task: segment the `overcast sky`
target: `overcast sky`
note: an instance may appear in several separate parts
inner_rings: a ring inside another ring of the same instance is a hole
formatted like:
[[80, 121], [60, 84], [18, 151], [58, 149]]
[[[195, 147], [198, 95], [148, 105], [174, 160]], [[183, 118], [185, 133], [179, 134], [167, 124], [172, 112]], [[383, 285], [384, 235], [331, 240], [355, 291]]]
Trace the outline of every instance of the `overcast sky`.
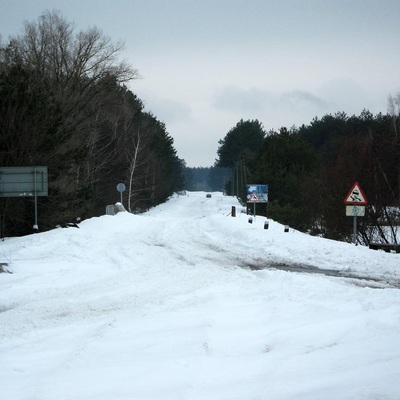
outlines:
[[123, 57], [138, 70], [142, 78], [131, 83], [130, 88], [145, 104], [146, 108], [165, 124], [174, 141], [179, 157], [184, 159], [190, 167], [214, 165], [218, 143], [240, 119], [258, 119], [266, 130], [309, 124], [313, 118], [340, 111], [357, 115], [365, 108], [374, 113], [387, 113], [387, 99], [389, 94], [396, 95], [400, 90], [400, 0], [164, 0], [0, 0], [0, 33], [4, 43], [10, 35], [20, 33], [24, 20], [33, 21], [45, 10], [58, 10], [80, 30], [95, 25], [115, 41], [122, 40], [126, 43]]

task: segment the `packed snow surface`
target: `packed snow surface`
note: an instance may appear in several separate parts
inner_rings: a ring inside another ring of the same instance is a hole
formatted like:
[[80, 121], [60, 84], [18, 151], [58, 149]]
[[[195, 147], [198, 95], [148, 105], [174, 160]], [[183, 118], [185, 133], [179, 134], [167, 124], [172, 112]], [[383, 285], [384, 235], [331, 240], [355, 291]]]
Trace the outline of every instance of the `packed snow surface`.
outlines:
[[[2, 399], [13, 400], [198, 400], [317, 400], [400, 399], [400, 255], [309, 236], [291, 229], [286, 233], [283, 226], [269, 219], [268, 229], [264, 229], [265, 218], [257, 216], [251, 224], [235, 199], [215, 192], [210, 199], [203, 192], [191, 192], [184, 196], [175, 196], [166, 203], [141, 215], [122, 213], [85, 220], [76, 228], [60, 229], [0, 242], [0, 253], [10, 273], [0, 273], [0, 390]], [[319, 269], [337, 271], [337, 276], [303, 272], [308, 268], [314, 273]], [[237, 206], [237, 218], [230, 217], [231, 206]], [[300, 272], [281, 270], [298, 266]]]

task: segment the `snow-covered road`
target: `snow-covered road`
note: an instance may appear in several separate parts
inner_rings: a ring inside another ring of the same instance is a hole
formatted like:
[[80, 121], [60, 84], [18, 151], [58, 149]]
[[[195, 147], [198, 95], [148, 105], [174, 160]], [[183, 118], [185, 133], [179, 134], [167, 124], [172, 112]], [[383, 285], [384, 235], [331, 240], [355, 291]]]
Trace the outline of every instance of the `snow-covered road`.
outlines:
[[[2, 396], [7, 400], [176, 399], [304, 400], [323, 399], [400, 399], [400, 290], [393, 287], [400, 281], [400, 255], [373, 251], [364, 247], [312, 237], [292, 230], [286, 234], [281, 224], [270, 221], [268, 230], [263, 229], [265, 218], [257, 217], [250, 225], [245, 214], [238, 213], [236, 219], [228, 216], [232, 205], [239, 207], [235, 199], [214, 192], [210, 199], [203, 193], [190, 193], [175, 198], [143, 215], [123, 213], [83, 221], [79, 228], [61, 229], [20, 238], [8, 239], [1, 243], [0, 253], [13, 274], [0, 274], [0, 384]], [[315, 274], [306, 274], [270, 269], [263, 266], [293, 263], [365, 276], [390, 283], [380, 289], [358, 286], [351, 279]]]

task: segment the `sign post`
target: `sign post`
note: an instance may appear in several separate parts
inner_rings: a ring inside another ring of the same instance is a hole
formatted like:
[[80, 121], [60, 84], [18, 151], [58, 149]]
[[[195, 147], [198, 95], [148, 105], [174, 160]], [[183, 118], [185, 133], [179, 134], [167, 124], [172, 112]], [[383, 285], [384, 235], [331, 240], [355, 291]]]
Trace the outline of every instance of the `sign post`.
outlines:
[[256, 203], [268, 203], [268, 185], [264, 184], [248, 184], [247, 187], [247, 203], [254, 203], [253, 212], [254, 218], [256, 215]]
[[0, 167], [0, 197], [34, 197], [34, 220], [35, 218], [33, 229], [38, 232], [38, 223], [37, 200], [37, 196], [48, 196], [48, 170], [47, 166], [30, 166], [26, 167]]
[[365, 215], [365, 206], [368, 202], [366, 197], [358, 182], [355, 183], [345, 198], [344, 202], [346, 205], [346, 216], [353, 216], [353, 242], [356, 246], [357, 242], [357, 217], [359, 216], [361, 217]]
[[118, 192], [120, 192], [121, 204], [123, 204], [123, 193], [126, 189], [126, 187], [124, 183], [118, 183], [117, 188], [116, 186]]

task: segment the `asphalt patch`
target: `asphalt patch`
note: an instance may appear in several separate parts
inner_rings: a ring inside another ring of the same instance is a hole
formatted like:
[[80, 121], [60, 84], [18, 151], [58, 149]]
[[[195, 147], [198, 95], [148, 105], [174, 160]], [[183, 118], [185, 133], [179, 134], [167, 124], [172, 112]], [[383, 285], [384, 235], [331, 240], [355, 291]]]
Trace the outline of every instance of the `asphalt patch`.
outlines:
[[333, 277], [344, 278], [356, 286], [372, 288], [376, 289], [395, 288], [400, 289], [400, 281], [390, 281], [383, 279], [375, 278], [364, 275], [352, 273], [347, 271], [334, 270], [330, 269], [322, 269], [312, 265], [300, 264], [295, 263], [291, 264], [279, 262], [273, 262], [264, 265], [262, 264], [249, 264], [245, 265], [252, 270], [263, 270], [267, 269], [272, 270], [278, 270], [297, 273], [314, 274], [318, 274]]

